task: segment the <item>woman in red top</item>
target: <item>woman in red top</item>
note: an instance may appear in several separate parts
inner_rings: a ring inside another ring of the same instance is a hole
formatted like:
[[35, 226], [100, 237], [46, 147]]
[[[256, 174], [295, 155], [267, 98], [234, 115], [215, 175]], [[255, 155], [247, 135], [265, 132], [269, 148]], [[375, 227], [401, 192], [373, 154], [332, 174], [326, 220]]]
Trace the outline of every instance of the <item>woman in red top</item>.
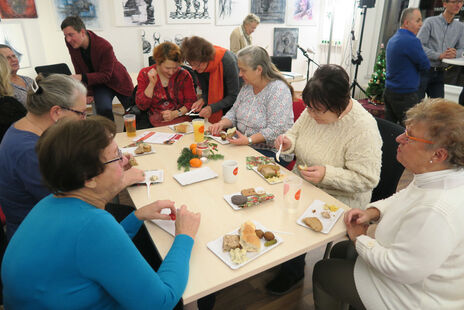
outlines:
[[169, 42], [165, 42], [155, 47], [153, 53], [153, 57], [156, 63], [155, 65], [142, 69], [138, 76], [138, 87], [136, 95], [136, 104], [142, 110], [148, 110], [149, 118], [150, 122], [154, 127], [174, 124], [186, 121], [190, 121], [190, 117], [184, 115], [191, 109], [193, 103], [197, 99], [192, 78], [189, 72], [179, 66], [183, 60], [180, 49], [176, 44]]

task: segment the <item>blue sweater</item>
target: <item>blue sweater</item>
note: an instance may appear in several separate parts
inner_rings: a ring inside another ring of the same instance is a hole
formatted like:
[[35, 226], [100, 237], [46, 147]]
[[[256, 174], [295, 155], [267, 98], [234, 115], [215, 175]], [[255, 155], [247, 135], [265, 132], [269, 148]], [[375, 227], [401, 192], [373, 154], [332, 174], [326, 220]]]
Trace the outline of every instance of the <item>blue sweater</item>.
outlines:
[[6, 216], [7, 238], [10, 239], [19, 225], [36, 203], [51, 192], [43, 185], [39, 167], [37, 155], [35, 151], [35, 147], [39, 137], [35, 133], [16, 129], [13, 124], [7, 131], [0, 145], [0, 204]]
[[49, 195], [37, 204], [22, 223], [8, 245], [2, 264], [2, 274], [4, 301], [6, 309], [172, 309], [176, 304], [182, 295], [187, 283], [189, 270], [189, 262], [193, 241], [191, 237], [184, 235], [178, 235], [157, 273], [151, 268], [138, 251], [129, 237], [134, 236], [142, 224], [132, 212], [120, 224], [108, 213], [76, 198], [59, 198]]
[[398, 93], [407, 93], [416, 92], [418, 89], [420, 81], [420, 71], [425, 71], [430, 69], [430, 63], [422, 47], [420, 40], [411, 32], [405, 29], [399, 29], [394, 36], [392, 36], [388, 42], [386, 52], [386, 88]]

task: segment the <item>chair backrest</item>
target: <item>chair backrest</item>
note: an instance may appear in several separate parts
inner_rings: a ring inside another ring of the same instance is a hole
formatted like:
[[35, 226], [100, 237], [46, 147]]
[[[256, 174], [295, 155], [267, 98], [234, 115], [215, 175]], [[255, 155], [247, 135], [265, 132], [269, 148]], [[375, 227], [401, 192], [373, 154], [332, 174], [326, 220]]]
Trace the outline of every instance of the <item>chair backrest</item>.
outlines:
[[297, 100], [293, 101], [293, 108], [294, 118], [294, 122], [296, 122], [299, 117], [305, 109], [306, 107], [302, 99], [295, 99]]
[[281, 71], [291, 72], [292, 61], [292, 57], [290, 56], [271, 56], [271, 60], [277, 68]]
[[56, 73], [57, 74], [63, 74], [70, 75], [72, 74], [67, 64], [63, 63], [59, 63], [57, 64], [56, 64], [40, 66], [35, 67], [35, 70], [37, 74], [41, 73], [45, 76]]
[[399, 125], [383, 119], [376, 117], [377, 124], [383, 141], [382, 152], [382, 164], [379, 184], [377, 186], [373, 191], [372, 195], [371, 202], [387, 198], [394, 194], [396, 191], [397, 186], [404, 170], [404, 167], [397, 161], [396, 157], [398, 144], [396, 141], [396, 137], [403, 133], [405, 129]]

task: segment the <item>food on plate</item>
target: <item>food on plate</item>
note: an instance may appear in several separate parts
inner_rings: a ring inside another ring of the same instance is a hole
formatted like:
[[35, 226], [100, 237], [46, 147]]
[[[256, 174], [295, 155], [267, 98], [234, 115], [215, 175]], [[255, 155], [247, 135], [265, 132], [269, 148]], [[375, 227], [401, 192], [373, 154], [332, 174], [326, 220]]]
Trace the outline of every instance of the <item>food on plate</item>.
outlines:
[[249, 189], [245, 189], [241, 190], [241, 194], [244, 196], [249, 197], [247, 196], [252, 196], [257, 195], [257, 194], [254, 188], [247, 188]]
[[266, 164], [262, 164], [257, 167], [258, 171], [267, 179], [274, 177], [278, 177], [280, 174], [280, 168], [278, 165]]
[[248, 259], [248, 257], [246, 255], [247, 251], [245, 249], [235, 248], [236, 249], [232, 249], [229, 251], [230, 257], [232, 262], [237, 264], [241, 264], [247, 261]]
[[236, 129], [237, 128], [233, 127], [228, 129], [226, 134], [227, 138], [233, 138], [236, 133]]
[[325, 204], [323, 207], [324, 210], [329, 210], [333, 212], [335, 212], [341, 207], [338, 207], [334, 205]]
[[179, 133], [187, 133], [187, 132], [189, 128], [189, 123], [181, 123], [179, 124], [178, 124], [174, 126], [174, 130]]
[[135, 158], [134, 157], [130, 157], [129, 162], [130, 165], [133, 166], [137, 166], [138, 164]]
[[242, 206], [247, 203], [247, 197], [243, 195], [233, 195], [231, 198], [231, 202], [236, 205], [238, 206]]
[[258, 238], [261, 239], [263, 238], [264, 234], [264, 232], [262, 230], [258, 229], [256, 230], [255, 231], [255, 232]]
[[139, 144], [135, 150], [134, 153], [137, 154], [142, 154], [144, 153], [143, 149], [143, 145], [141, 144]]
[[246, 197], [247, 198], [247, 202], [243, 205], [238, 207], [243, 207], [243, 208], [247, 207], [251, 207], [259, 204], [262, 202], [263, 202], [274, 199], [274, 195], [265, 193], [264, 195], [254, 195]]
[[223, 251], [229, 251], [233, 249], [240, 248], [240, 244], [239, 242], [240, 238], [239, 235], [225, 235], [223, 238]]
[[275, 237], [273, 233], [269, 231], [268, 231], [264, 233], [264, 237], [266, 241], [270, 241], [275, 239]]
[[221, 131], [220, 134], [221, 140], [226, 141], [227, 139], [227, 133], [225, 131]]
[[298, 169], [301, 170], [305, 170], [309, 167], [305, 164], [303, 165], [298, 165]]
[[329, 211], [322, 211], [321, 214], [322, 217], [328, 219], [330, 219], [331, 216]]
[[252, 222], [248, 221], [241, 225], [240, 234], [240, 244], [242, 248], [249, 252], [257, 252], [260, 250], [261, 246], [261, 242], [259, 238], [257, 236], [255, 232], [255, 226]]
[[308, 227], [317, 232], [319, 232], [321, 231], [323, 227], [322, 224], [318, 218], [314, 217], [307, 217], [302, 220]]
[[138, 145], [134, 152], [136, 154], [142, 154], [147, 152], [151, 152], [152, 148], [151, 145], [150, 145], [146, 143], [142, 143]]
[[150, 181], [156, 182], [158, 180], [158, 176], [157, 175], [153, 175], [150, 177]]
[[268, 247], [277, 243], [277, 240], [275, 239], [271, 239], [273, 240], [267, 241], [263, 244], [265, 245], [263, 246]]

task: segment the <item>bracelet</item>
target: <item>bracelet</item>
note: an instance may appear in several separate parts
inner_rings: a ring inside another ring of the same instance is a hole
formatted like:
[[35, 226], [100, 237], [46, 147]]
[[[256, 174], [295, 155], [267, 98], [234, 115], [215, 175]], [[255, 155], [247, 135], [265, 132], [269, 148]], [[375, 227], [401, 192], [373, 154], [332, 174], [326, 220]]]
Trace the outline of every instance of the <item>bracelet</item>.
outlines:
[[249, 136], [248, 139], [248, 145], [249, 145], [253, 144], [251, 136]]

